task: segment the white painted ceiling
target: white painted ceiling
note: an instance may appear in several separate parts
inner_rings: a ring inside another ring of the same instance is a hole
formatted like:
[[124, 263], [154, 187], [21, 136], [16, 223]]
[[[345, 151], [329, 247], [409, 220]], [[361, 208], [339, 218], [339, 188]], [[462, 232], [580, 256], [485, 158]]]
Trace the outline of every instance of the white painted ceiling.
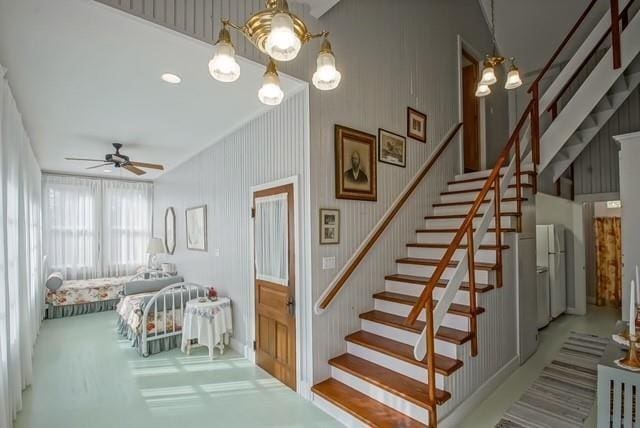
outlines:
[[[265, 66], [240, 58], [241, 78], [233, 84], [223, 84], [209, 77], [207, 66], [212, 52], [211, 46], [136, 18], [89, 0], [0, 0], [0, 63], [9, 69], [8, 77], [41, 168], [50, 171], [134, 178], [133, 174], [118, 169], [107, 175], [102, 169], [86, 170], [91, 163], [65, 161], [64, 157], [103, 158], [106, 153], [113, 153], [111, 142], [124, 143], [123, 153], [138, 161], [160, 163], [171, 169], [267, 109], [256, 97]], [[303, 85], [298, 81], [281, 74], [283, 90], [289, 95], [301, 90]], [[159, 79], [163, 72], [177, 73], [183, 79], [180, 85], [170, 85]], [[155, 179], [160, 172], [149, 171], [142, 179]]]
[[[585, 0], [494, 0], [496, 20], [496, 38], [498, 47], [501, 54], [508, 57], [516, 57], [518, 63], [525, 74], [541, 69], [546, 63], [584, 11], [589, 2]], [[558, 59], [566, 62], [607, 10], [608, 1], [599, 1], [588, 17], [585, 23]], [[490, 24], [490, 8], [491, 0], [479, 0]]]

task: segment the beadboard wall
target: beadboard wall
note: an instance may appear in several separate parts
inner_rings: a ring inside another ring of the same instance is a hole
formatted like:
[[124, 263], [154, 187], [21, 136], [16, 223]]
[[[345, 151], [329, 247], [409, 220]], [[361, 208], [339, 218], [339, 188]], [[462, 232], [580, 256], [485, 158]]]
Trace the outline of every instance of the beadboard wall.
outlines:
[[[308, 6], [290, 2], [293, 10], [304, 18], [313, 31], [326, 30], [331, 32], [331, 40], [344, 80], [338, 90], [322, 93], [311, 87], [309, 100], [310, 120], [310, 181], [312, 293], [314, 301], [328, 285], [444, 135], [458, 120], [458, 34], [480, 54], [491, 51], [491, 37], [478, 2], [466, 0], [342, 0], [318, 21], [309, 15]], [[382, 290], [384, 275], [394, 272], [394, 259], [405, 254], [405, 244], [415, 240], [414, 230], [423, 224], [422, 217], [430, 212], [430, 206], [459, 168], [458, 144], [452, 146], [428, 176], [418, 193], [393, 224], [329, 309], [322, 316], [313, 316], [313, 362], [315, 383], [329, 376], [328, 360], [345, 350], [344, 336], [359, 328], [358, 314], [373, 307], [372, 293]], [[336, 201], [334, 177], [334, 124], [341, 124], [374, 134], [381, 128], [401, 134], [406, 134], [406, 110], [408, 105], [428, 114], [428, 143], [407, 140], [407, 168], [378, 163], [378, 202]], [[221, 16], [242, 23], [250, 14], [264, 6], [260, 0], [96, 0], [169, 28], [211, 43], [216, 41]], [[506, 94], [496, 84], [496, 92], [486, 99], [487, 125], [487, 149], [489, 166], [506, 141], [508, 128]], [[156, 193], [160, 211], [171, 201], [162, 192], [170, 187], [175, 190], [188, 185], [205, 189], [212, 185], [200, 159], [195, 159], [159, 181]], [[337, 208], [341, 210], [342, 226], [340, 245], [320, 246], [317, 227], [320, 208]], [[314, 41], [304, 47], [296, 61], [283, 65], [282, 71], [308, 82], [314, 70], [319, 41]], [[232, 35], [238, 54], [263, 63], [265, 57], [236, 33]], [[184, 256], [183, 271], [215, 260], [210, 252], [188, 262]], [[322, 257], [336, 257], [336, 269], [322, 270]], [[230, 274], [207, 267], [201, 271], [223, 276]], [[178, 178], [182, 186], [168, 184], [171, 177]], [[233, 235], [247, 245], [247, 235]], [[243, 212], [233, 222], [245, 221]], [[210, 153], [222, 153], [220, 148], [212, 148]], [[230, 148], [224, 155], [235, 156]]]

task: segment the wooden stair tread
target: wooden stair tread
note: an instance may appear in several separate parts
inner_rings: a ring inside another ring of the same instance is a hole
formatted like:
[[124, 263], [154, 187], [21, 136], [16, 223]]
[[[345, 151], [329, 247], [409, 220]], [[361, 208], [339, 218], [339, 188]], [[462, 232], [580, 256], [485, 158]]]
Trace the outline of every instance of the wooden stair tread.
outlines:
[[[420, 361], [415, 359], [412, 346], [361, 330], [345, 337], [346, 341], [360, 345], [385, 354], [403, 361], [423, 368], [428, 369], [428, 364], [426, 360]], [[443, 375], [448, 376], [464, 365], [462, 361], [435, 353], [435, 358], [436, 372]]]
[[[396, 274], [385, 276], [386, 280], [409, 283], [419, 285], [425, 286], [430, 281], [430, 277], [414, 276], [412, 275]], [[476, 293], [483, 293], [491, 290], [495, 287], [490, 284], [485, 284], [476, 282]], [[448, 285], [448, 280], [441, 279], [436, 283], [436, 287], [444, 288]], [[462, 290], [469, 291], [469, 286], [468, 282], [462, 282], [460, 289]]]
[[366, 424], [376, 428], [426, 428], [427, 426], [401, 413], [334, 379], [328, 379], [312, 387], [313, 392]]
[[[466, 205], [472, 205], [476, 200], [470, 200], [468, 201], [445, 202], [435, 203], [431, 206], [435, 207], [453, 206]], [[501, 202], [511, 202], [516, 201], [519, 199], [514, 197], [510, 198], [503, 198]], [[481, 202], [484, 204], [490, 203], [493, 199], [486, 199]], [[529, 200], [526, 198], [520, 198], [520, 201], [524, 202]]]
[[[410, 326], [404, 325], [405, 317], [376, 310], [373, 310], [362, 314], [361, 313], [360, 318], [366, 320], [386, 325], [418, 334], [420, 334], [427, 323], [418, 320]], [[472, 339], [473, 335], [471, 332], [467, 332], [448, 327], [440, 326], [436, 334], [436, 338], [440, 340], [456, 344], [457, 345], [461, 345]]]
[[[427, 383], [421, 382], [379, 365], [375, 364], [351, 354], [346, 353], [328, 361], [331, 366], [338, 368], [381, 388], [393, 394], [401, 397], [409, 401], [418, 406], [428, 409], [432, 409], [434, 405], [428, 398], [429, 392]], [[451, 396], [448, 392], [436, 388], [436, 405], [440, 405], [447, 401]]]
[[[472, 189], [469, 189], [450, 191], [441, 192], [441, 195], [450, 195], [468, 193], [478, 193], [483, 189], [481, 188], [476, 188]], [[521, 183], [521, 187], [526, 188], [530, 188], [534, 187], [531, 184]], [[510, 190], [512, 188], [516, 188], [515, 184], [509, 186]]]
[[[447, 244], [427, 243], [429, 244], [421, 243], [411, 243], [406, 245], [407, 247], [416, 248], [430, 248], [447, 249], [451, 244]], [[479, 250], [498, 250], [498, 245], [480, 245]], [[462, 249], [466, 249], [468, 246], [465, 244], [458, 244], [458, 248]], [[503, 244], [500, 248], [504, 250], [509, 249], [509, 246]]]
[[[484, 177], [481, 177], [468, 179], [449, 181], [448, 184], [451, 185], [453, 184], [468, 183], [476, 181], [482, 181], [486, 182], [488, 178], [488, 176]], [[529, 175], [533, 177], [535, 172], [531, 171], [521, 171], [521, 175]], [[501, 179], [503, 176], [504, 178], [504, 174], [500, 174]]]
[[[442, 260], [437, 259], [417, 258], [413, 258], [407, 257], [405, 258], [401, 258], [396, 260], [397, 263], [404, 264], [410, 264], [428, 266], [438, 266]], [[497, 264], [493, 263], [475, 262], [475, 266], [476, 270], [485, 270], [489, 271], [497, 269]], [[452, 260], [448, 263], [448, 267], [454, 267], [458, 265], [458, 261]]]
[[[373, 295], [374, 299], [377, 299], [413, 306], [418, 302], [419, 297], [392, 292], [384, 291]], [[448, 313], [469, 317], [472, 315], [471, 308], [467, 305], [452, 303], [448, 309]], [[484, 308], [477, 306], [476, 307], [475, 315], [478, 315], [484, 312]], [[437, 303], [435, 299], [433, 302], [434, 308]]]
[[[467, 216], [467, 214], [453, 214], [447, 215], [443, 214], [441, 215], [434, 215], [426, 216], [423, 218], [429, 220], [448, 219], [465, 219]], [[522, 214], [515, 212], [501, 212], [501, 217], [511, 216], [520, 217]], [[483, 216], [483, 213], [477, 213], [474, 217], [478, 218]]]
[[[416, 230], [416, 233], [456, 233], [461, 229], [457, 228], [431, 228], [429, 229], [420, 229]], [[514, 228], [506, 228], [502, 227], [501, 232], [505, 233], [514, 232], [517, 230]], [[496, 233], [496, 228], [489, 228], [486, 233]], [[473, 231], [475, 232], [477, 229], [474, 228]]]

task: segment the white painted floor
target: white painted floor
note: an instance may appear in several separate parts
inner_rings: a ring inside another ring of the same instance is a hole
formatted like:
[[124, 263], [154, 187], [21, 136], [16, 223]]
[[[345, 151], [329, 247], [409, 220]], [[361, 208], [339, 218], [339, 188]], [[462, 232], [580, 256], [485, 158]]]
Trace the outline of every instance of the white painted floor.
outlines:
[[[552, 360], [571, 331], [590, 333], [601, 336], [608, 336], [614, 328], [616, 322], [619, 318], [619, 310], [603, 307], [589, 306], [587, 316], [563, 315], [541, 331], [538, 350], [528, 361], [517, 370], [471, 413], [465, 419], [459, 428], [485, 428], [493, 427], [501, 418], [503, 414], [520, 396], [537, 377], [543, 368]], [[585, 423], [585, 427], [596, 427], [596, 413], [595, 404], [592, 413]]]

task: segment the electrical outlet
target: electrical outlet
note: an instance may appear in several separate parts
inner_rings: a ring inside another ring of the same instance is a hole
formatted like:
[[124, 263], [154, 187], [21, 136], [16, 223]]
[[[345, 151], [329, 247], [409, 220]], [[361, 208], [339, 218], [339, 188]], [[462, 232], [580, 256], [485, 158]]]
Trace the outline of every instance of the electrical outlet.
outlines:
[[325, 270], [335, 269], [336, 265], [336, 258], [334, 257], [323, 257], [322, 262], [322, 269]]

